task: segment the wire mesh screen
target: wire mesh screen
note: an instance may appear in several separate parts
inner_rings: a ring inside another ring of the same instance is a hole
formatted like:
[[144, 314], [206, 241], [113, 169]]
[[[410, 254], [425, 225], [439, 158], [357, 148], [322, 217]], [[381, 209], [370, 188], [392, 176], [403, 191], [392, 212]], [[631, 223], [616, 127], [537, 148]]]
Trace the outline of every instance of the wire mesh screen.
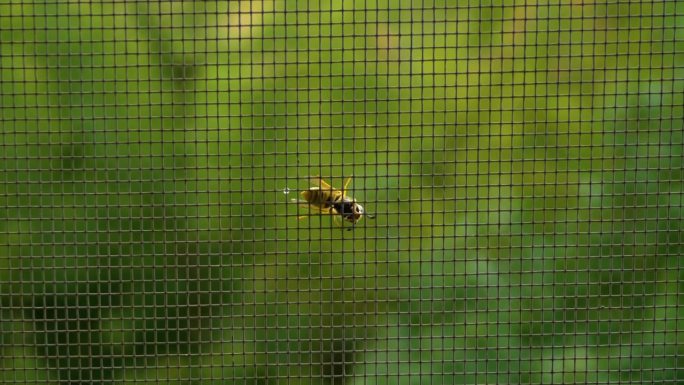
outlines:
[[0, 2], [0, 138], [0, 381], [4, 384], [286, 384], [684, 383], [684, 260], [682, 246], [684, 175], [684, 3], [675, 1], [566, 2], [413, 0], [313, 1], [122, 1], [74, 2], [50, 1]]

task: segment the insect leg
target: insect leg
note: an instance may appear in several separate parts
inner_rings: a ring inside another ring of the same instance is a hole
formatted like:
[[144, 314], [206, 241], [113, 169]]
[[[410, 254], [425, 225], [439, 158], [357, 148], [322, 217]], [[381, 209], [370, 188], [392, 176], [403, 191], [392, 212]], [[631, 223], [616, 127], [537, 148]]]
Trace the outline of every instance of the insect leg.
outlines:
[[342, 189], [342, 193], [344, 197], [345, 194], [346, 196], [347, 188], [351, 182], [353, 175], [345, 179]]
[[352, 226], [347, 227], [346, 230], [347, 231], [352, 231], [354, 228], [356, 224], [356, 222], [354, 222], [350, 225]]
[[[322, 211], [320, 208], [310, 205], [307, 201], [299, 199], [292, 199], [291, 201], [294, 203], [299, 203], [300, 207], [312, 210], [321, 212]], [[302, 220], [312, 215], [311, 213], [303, 215], [299, 216], [298, 215], [298, 220]]]
[[[336, 210], [335, 212], [334, 209], [330, 208], [323, 208], [309, 204], [306, 203], [308, 202], [300, 201], [296, 201], [300, 203], [300, 207], [309, 209], [320, 214], [336, 214]], [[315, 214], [313, 214], [309, 213], [304, 215], [298, 216], [298, 220], [301, 220], [311, 216]]]

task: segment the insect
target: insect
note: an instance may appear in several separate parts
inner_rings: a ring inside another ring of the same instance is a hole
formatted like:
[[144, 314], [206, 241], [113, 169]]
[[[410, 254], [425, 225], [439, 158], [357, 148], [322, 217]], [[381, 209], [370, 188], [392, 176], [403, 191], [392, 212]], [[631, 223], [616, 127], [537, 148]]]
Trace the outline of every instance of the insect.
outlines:
[[[304, 203], [303, 206], [322, 214], [333, 215], [333, 219], [337, 225], [343, 226], [345, 221], [350, 222], [352, 226], [359, 222], [365, 215], [372, 219], [375, 216], [365, 213], [363, 206], [354, 199], [346, 195], [347, 188], [351, 182], [352, 178], [351, 176], [345, 180], [342, 190], [336, 189], [319, 177], [315, 177], [311, 179], [312, 186], [308, 189], [301, 192], [300, 194], [303, 199], [296, 202]], [[297, 218], [304, 219], [309, 215], [304, 215]], [[348, 230], [352, 230], [351, 226]]]

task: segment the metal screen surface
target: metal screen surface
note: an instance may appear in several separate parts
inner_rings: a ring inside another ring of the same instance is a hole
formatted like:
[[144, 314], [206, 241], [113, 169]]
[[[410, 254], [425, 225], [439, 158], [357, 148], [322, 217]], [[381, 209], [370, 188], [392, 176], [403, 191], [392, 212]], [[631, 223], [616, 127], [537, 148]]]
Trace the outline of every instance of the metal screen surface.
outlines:
[[[472, 1], [462, 0], [258, 1], [0, 1], [0, 384], [531, 384], [684, 383], [684, 205], [684, 1]], [[309, 205], [301, 191], [331, 194]], [[329, 192], [316, 176], [339, 190]]]

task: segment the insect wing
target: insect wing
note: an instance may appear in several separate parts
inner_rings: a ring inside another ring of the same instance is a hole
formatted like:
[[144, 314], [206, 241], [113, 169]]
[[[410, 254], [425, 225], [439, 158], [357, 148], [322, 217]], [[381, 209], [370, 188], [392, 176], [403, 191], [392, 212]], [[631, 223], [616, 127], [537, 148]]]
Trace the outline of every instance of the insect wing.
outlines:
[[314, 186], [318, 187], [322, 190], [328, 190], [332, 191], [336, 189], [319, 177], [311, 177], [311, 182]]

